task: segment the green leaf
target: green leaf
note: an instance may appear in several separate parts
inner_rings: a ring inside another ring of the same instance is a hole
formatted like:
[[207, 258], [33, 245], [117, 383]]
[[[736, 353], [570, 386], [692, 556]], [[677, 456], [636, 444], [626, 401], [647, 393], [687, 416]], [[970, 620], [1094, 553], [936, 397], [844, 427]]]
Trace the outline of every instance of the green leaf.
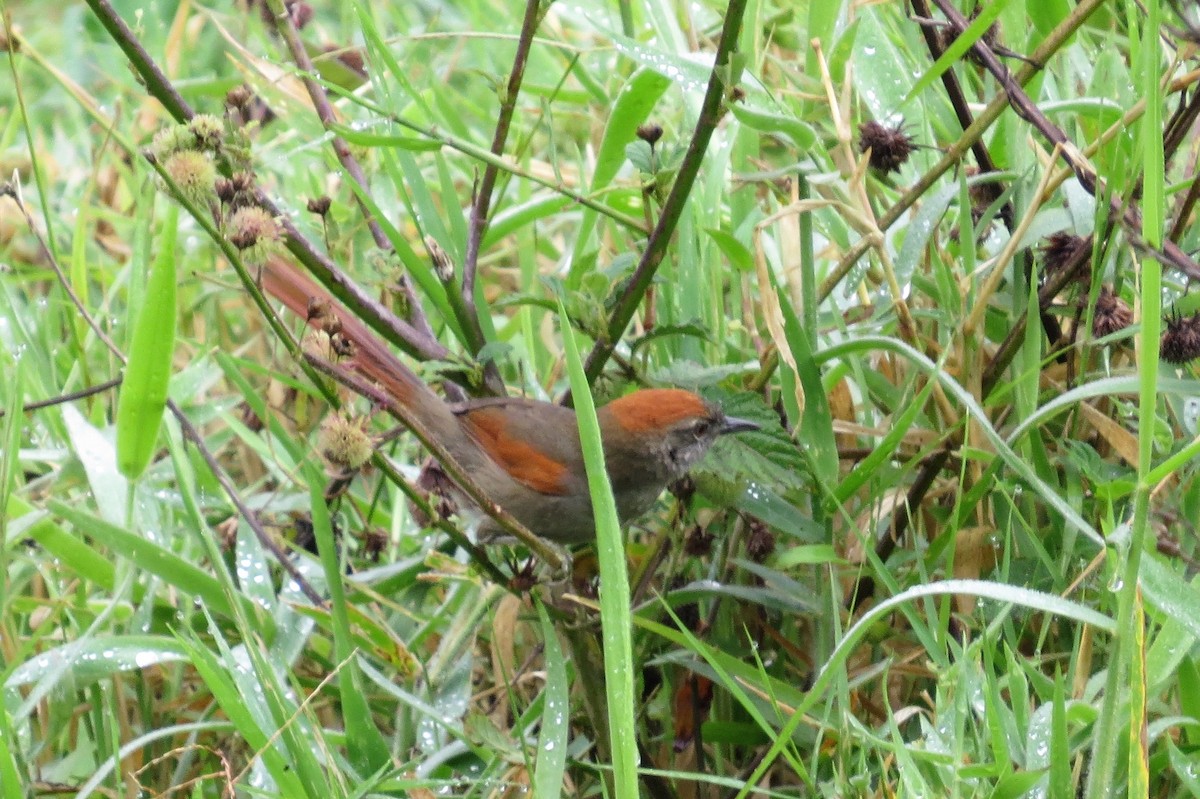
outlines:
[[566, 663], [556, 632], [543, 605], [538, 601], [537, 608], [542, 631], [544, 668], [546, 673], [543, 695], [544, 703], [538, 740], [538, 751], [533, 778], [533, 796], [561, 796], [566, 762], [570, 718], [569, 691]]
[[175, 247], [179, 209], [172, 203], [167, 205], [166, 218], [163, 223], [158, 254], [148, 281], [141, 308], [137, 315], [125, 373], [120, 391], [116, 421], [116, 444], [118, 468], [127, 479], [134, 480], [143, 473], [155, 451], [169, 384], [176, 332], [176, 260]]
[[811, 126], [793, 117], [777, 114], [735, 103], [729, 106], [729, 110], [737, 120], [748, 127], [761, 133], [779, 135], [791, 143], [797, 151], [804, 152], [816, 145], [817, 135]]
[[[81, 535], [86, 535], [108, 547], [114, 552], [128, 559], [138, 567], [161, 578], [180, 593], [200, 599], [213, 613], [231, 617], [234, 610], [229, 598], [216, 578], [172, 552], [136, 534], [53, 499], [48, 506], [49, 510], [71, 523]], [[238, 596], [244, 611], [253, 617], [258, 615], [253, 604], [245, 596]]]
[[17, 666], [4, 683], [8, 689], [33, 684], [48, 674], [59, 672], [61, 677], [69, 676], [72, 680], [72, 688], [78, 688], [122, 671], [132, 671], [160, 664], [187, 660], [185, 652], [175, 639], [156, 635], [100, 635], [52, 648]]

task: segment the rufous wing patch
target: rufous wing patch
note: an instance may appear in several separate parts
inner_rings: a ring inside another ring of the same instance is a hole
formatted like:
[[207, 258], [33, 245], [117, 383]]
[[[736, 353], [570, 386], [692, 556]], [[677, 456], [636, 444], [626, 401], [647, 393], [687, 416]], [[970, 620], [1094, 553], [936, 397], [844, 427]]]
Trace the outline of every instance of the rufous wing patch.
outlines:
[[604, 409], [628, 432], [659, 431], [671, 426], [684, 419], [706, 417], [711, 413], [704, 401], [694, 393], [680, 389], [642, 389], [608, 403]]
[[500, 407], [484, 407], [471, 410], [460, 418], [469, 434], [477, 441], [484, 451], [516, 481], [539, 493], [551, 495], [562, 495], [568, 492], [567, 480], [568, 472], [567, 466], [548, 456], [530, 443], [511, 436], [508, 432], [504, 413]]

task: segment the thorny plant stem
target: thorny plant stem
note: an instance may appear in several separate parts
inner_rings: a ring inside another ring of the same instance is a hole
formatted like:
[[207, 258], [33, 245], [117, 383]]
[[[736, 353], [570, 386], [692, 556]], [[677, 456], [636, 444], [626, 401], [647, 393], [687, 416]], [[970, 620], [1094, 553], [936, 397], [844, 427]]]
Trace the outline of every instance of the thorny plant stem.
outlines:
[[730, 0], [726, 9], [723, 26], [707, 88], [692, 137], [670, 192], [662, 208], [658, 222], [651, 233], [644, 252], [634, 273], [610, 317], [605, 337], [595, 343], [585, 362], [585, 373], [590, 384], [600, 374], [634, 315], [662, 262], [671, 238], [679, 222], [713, 134], [722, 115], [727, 94], [739, 76], [732, 74], [734, 57], [748, 0]]

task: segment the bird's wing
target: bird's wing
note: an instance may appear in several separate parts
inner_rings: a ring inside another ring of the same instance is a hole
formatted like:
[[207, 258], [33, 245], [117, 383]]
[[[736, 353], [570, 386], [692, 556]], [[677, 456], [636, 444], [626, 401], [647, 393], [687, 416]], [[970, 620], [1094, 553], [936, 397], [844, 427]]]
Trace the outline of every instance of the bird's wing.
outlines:
[[[464, 428], [488, 455], [516, 481], [539, 493], [549, 495], [566, 495], [574, 489], [573, 483], [583, 472], [582, 459], [573, 412], [560, 406], [516, 398], [496, 398], [473, 401], [454, 407]], [[565, 435], [548, 434], [547, 430], [570, 431]]]

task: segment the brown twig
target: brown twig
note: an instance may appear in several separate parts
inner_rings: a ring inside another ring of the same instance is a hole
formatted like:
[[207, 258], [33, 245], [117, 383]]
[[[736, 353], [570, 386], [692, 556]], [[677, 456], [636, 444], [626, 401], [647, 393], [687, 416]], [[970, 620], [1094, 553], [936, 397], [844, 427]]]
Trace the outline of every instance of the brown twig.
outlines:
[[[599, 375], [633, 317], [664, 258], [668, 245], [681, 216], [714, 131], [723, 113], [722, 106], [731, 87], [730, 82], [738, 78], [731, 71], [747, 0], [730, 0], [725, 12], [724, 22], [707, 88], [692, 137], [670, 192], [662, 207], [658, 222], [650, 234], [645, 250], [636, 269], [610, 317], [605, 337], [595, 343], [585, 362], [585, 372], [590, 383]], [[563, 402], [571, 401], [568, 393]]]
[[[52, 398], [25, 404], [21, 407], [21, 411], [26, 413], [71, 402], [106, 392], [120, 385], [123, 378], [119, 376], [99, 384], [71, 392], [67, 392]], [[7, 411], [0, 408], [0, 418], [4, 417]]]
[[[968, 102], [953, 70], [947, 69], [940, 76], [946, 95], [952, 106], [961, 127], [965, 130], [971, 126], [973, 119]], [[971, 142], [971, 149], [981, 172], [994, 172], [998, 170], [982, 137]], [[935, 29], [928, 25], [921, 25], [920, 28], [934, 62], [942, 55], [942, 49]], [[1011, 233], [1015, 223], [1013, 207], [1011, 201], [1005, 203], [1000, 213], [1006, 227]], [[909, 0], [915, 15], [925, 18], [930, 18], [930, 8], [926, 0]]]
[[[370, 188], [363, 170], [344, 139], [332, 132], [337, 118], [323, 86], [313, 77], [316, 73], [292, 16], [287, 10], [282, 0], [265, 0], [275, 18], [277, 29], [287, 46], [322, 126], [331, 134], [331, 145], [338, 160], [359, 189], [354, 196], [374, 242], [379, 249], [389, 254], [394, 248], [363, 197], [370, 196]], [[433, 339], [435, 335], [407, 276], [402, 274], [397, 277], [397, 284], [405, 299], [410, 323], [426, 337]]]
[[[1060, 156], [1072, 170], [1080, 184], [1093, 196], [1108, 195], [1109, 213], [1124, 223], [1126, 233], [1134, 243], [1145, 245], [1137, 237], [1141, 227], [1141, 214], [1131, 201], [1105, 189], [1100, 178], [1075, 145], [1037, 106], [1022, 89], [1020, 83], [998, 59], [986, 42], [980, 39], [972, 45], [983, 65], [1001, 84], [1014, 111], [1033, 126], [1051, 145], [1056, 145]], [[1200, 265], [1171, 241], [1166, 240], [1158, 254], [1161, 261], [1193, 279], [1200, 279]], [[968, 22], [948, 0], [932, 0], [954, 25], [964, 29]], [[1042, 59], [1034, 59], [1039, 63], [1045, 63]]]
[[[511, 71], [502, 98], [490, 150], [497, 158], [502, 157], [506, 144], [535, 33], [541, 18], [541, 0], [527, 0], [524, 16]], [[491, 200], [499, 173], [496, 163], [489, 163], [485, 168], [474, 197], [470, 214], [470, 226], [463, 267], [462, 282], [463, 299], [469, 309], [475, 314], [474, 289], [481, 243], [488, 221]], [[477, 317], [474, 322], [478, 328]], [[477, 346], [483, 346], [481, 340]]]

